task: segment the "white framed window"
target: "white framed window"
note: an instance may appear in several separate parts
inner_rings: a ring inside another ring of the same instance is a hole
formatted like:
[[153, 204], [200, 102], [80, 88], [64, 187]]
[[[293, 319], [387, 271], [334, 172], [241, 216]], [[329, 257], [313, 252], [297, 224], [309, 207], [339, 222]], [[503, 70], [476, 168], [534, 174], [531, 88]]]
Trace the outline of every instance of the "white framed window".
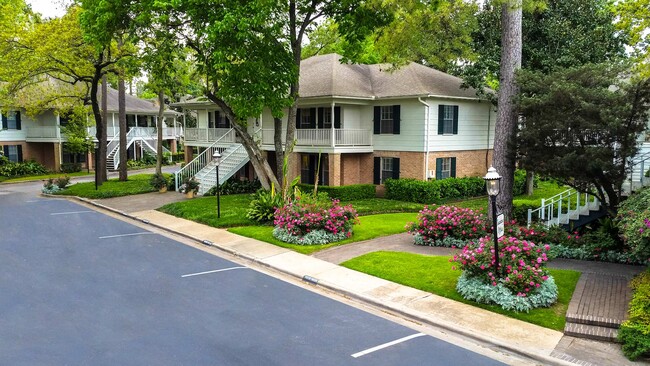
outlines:
[[301, 108], [300, 111], [300, 115], [299, 128], [306, 129], [311, 128], [311, 122], [314, 118], [316, 116], [312, 116], [312, 110], [309, 108]]
[[380, 181], [383, 185], [386, 179], [393, 178], [393, 173], [394, 169], [393, 158], [381, 158], [381, 174]]
[[384, 134], [393, 134], [393, 120], [394, 122], [393, 113], [393, 106], [380, 106], [380, 133]]
[[441, 160], [440, 175], [440, 179], [443, 179], [451, 177], [452, 164], [451, 162], [452, 158], [442, 158]]
[[16, 145], [7, 145], [5, 149], [7, 155], [6, 157], [12, 162], [20, 162], [18, 146]]
[[322, 124], [323, 128], [328, 129], [332, 127], [332, 110], [329, 108], [324, 108], [323, 111], [323, 115], [322, 113], [323, 119]]

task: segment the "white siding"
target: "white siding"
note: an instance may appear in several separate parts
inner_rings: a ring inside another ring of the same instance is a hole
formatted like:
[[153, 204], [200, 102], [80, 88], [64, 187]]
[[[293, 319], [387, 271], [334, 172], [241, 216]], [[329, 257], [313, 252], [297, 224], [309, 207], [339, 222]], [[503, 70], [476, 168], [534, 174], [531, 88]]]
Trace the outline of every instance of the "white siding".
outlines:
[[208, 128], [208, 117], [207, 110], [203, 109], [199, 109], [198, 111], [197, 109], [197, 127], [200, 128]]
[[[45, 112], [34, 119], [28, 117], [24, 110], [20, 109], [21, 126], [21, 130], [9, 129], [0, 131], [0, 141], [24, 141], [26, 138], [26, 132], [28, 127], [43, 126], [56, 126], [56, 116], [50, 111]], [[2, 111], [3, 115], [6, 113], [6, 109]]]
[[[404, 100], [383, 102], [375, 104], [376, 106], [385, 105], [387, 106], [401, 104], [400, 113], [400, 134], [373, 134], [374, 150], [386, 150], [420, 152], [424, 151], [424, 129], [425, 113], [426, 109], [424, 105], [416, 100]], [[373, 107], [368, 107], [367, 116], [370, 122], [370, 127], [373, 128], [373, 120], [374, 116]]]
[[[427, 103], [431, 106], [430, 110], [429, 139], [429, 151], [433, 152], [438, 151], [448, 151], [479, 150], [493, 147], [494, 133], [494, 126], [496, 122], [496, 114], [491, 104], [485, 101], [481, 102], [452, 100], [428, 99]], [[456, 105], [459, 107], [458, 112], [458, 134], [454, 135], [438, 135], [438, 111], [439, 105]], [[488, 140], [488, 124], [489, 126], [489, 143]]]

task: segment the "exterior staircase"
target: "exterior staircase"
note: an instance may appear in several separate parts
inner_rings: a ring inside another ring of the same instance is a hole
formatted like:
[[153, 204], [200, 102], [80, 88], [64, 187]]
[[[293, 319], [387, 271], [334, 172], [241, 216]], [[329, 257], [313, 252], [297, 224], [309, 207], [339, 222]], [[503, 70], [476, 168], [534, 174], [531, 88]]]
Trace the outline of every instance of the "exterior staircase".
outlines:
[[628, 165], [631, 169], [628, 180], [623, 184], [622, 189], [624, 195], [629, 195], [633, 192], [650, 185], [650, 177], [645, 177], [645, 173], [650, 167], [650, 151], [647, 151], [636, 156], [628, 162]]
[[198, 194], [204, 194], [217, 184], [217, 167], [212, 157], [216, 150], [221, 154], [221, 160], [218, 168], [219, 176], [219, 184], [223, 184], [229, 178], [245, 165], [249, 160], [248, 154], [242, 144], [236, 142], [234, 129], [230, 129], [190, 162], [181, 169], [175, 172], [175, 185], [177, 192], [184, 179], [193, 177], [200, 183]]
[[[134, 144], [139, 148], [152, 154], [153, 155], [157, 155], [157, 145], [158, 143], [155, 128], [132, 127], [127, 134], [126, 139], [127, 141], [126, 150]], [[120, 162], [119, 157], [119, 151], [120, 147], [118, 134], [113, 137], [108, 143], [107, 148], [107, 168], [113, 171], [118, 170]], [[163, 146], [163, 154], [171, 154], [171, 152]]]
[[605, 215], [606, 211], [602, 208], [599, 200], [594, 196], [584, 193], [580, 193], [573, 189], [569, 189], [548, 199], [542, 199], [541, 206], [536, 209], [529, 209], [527, 219], [529, 227], [534, 222], [540, 222], [547, 226], [563, 226], [567, 228], [575, 228], [583, 225]]

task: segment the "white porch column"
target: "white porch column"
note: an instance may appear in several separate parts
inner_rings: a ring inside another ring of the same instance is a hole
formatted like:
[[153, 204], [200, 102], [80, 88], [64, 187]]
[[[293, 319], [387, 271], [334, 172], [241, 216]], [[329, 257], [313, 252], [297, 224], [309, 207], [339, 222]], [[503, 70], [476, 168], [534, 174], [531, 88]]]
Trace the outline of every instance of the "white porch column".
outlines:
[[331, 105], [331, 147], [335, 147], [336, 143], [335, 136], [336, 138], [335, 127], [335, 102], [332, 102]]

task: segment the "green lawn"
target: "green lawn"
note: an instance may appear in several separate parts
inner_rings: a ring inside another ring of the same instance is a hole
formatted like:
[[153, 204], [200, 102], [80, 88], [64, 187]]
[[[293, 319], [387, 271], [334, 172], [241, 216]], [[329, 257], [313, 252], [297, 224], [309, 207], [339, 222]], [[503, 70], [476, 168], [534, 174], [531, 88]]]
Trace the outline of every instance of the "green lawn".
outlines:
[[[73, 184], [64, 190], [56, 193], [58, 195], [67, 195], [76, 196], [94, 199], [117, 197], [138, 194], [153, 192], [158, 191], [149, 184], [150, 174], [129, 175], [127, 182], [121, 182], [117, 179], [111, 179], [105, 182], [95, 190], [95, 182], [90, 182]], [[165, 174], [169, 180], [171, 174]]]
[[497, 306], [480, 304], [463, 299], [455, 290], [456, 282], [462, 271], [455, 271], [451, 269], [452, 265], [449, 261], [450, 256], [427, 256], [409, 253], [391, 252], [373, 252], [342, 263], [343, 266], [381, 278], [442, 296], [457, 301], [465, 303], [521, 320], [548, 328], [560, 331], [564, 330], [566, 311], [577, 282], [580, 276], [579, 272], [568, 270], [549, 269], [550, 273], [554, 278], [559, 290], [558, 302], [550, 308], [542, 308], [533, 310], [528, 313], [518, 313], [504, 310]]
[[321, 245], [298, 245], [285, 243], [276, 239], [272, 236], [273, 226], [253, 226], [239, 227], [228, 229], [233, 233], [263, 241], [299, 252], [305, 254], [309, 254], [332, 247], [394, 234], [405, 232], [405, 225], [409, 222], [416, 220], [417, 213], [393, 213], [389, 214], [373, 215], [359, 217], [360, 224], [354, 226], [354, 233], [352, 237], [339, 242]]
[[351, 201], [341, 201], [342, 205], [352, 204], [359, 215], [369, 215], [383, 213], [410, 212], [418, 212], [423, 208], [423, 204], [379, 198], [372, 198], [368, 199], [364, 199]]
[[[524, 194], [520, 195], [514, 197], [513, 202], [514, 205], [521, 204], [539, 206], [542, 198], [549, 198], [568, 189], [567, 187], [558, 185], [555, 181], [541, 181], [539, 183], [539, 187], [534, 190], [533, 195], [529, 196]], [[465, 208], [469, 208], [473, 210], [482, 210], [486, 212], [488, 201], [488, 197], [480, 197], [478, 198], [474, 198], [458, 201], [445, 203], [445, 205], [455, 206]]]
[[200, 197], [190, 200], [168, 204], [159, 208], [159, 211], [178, 217], [215, 227], [219, 227], [223, 228], [228, 227], [257, 225], [257, 222], [247, 219], [246, 214], [248, 210], [250, 199], [250, 194], [237, 194], [235, 195], [225, 195], [220, 197], [221, 205], [221, 218], [217, 220], [217, 206], [216, 197]]

